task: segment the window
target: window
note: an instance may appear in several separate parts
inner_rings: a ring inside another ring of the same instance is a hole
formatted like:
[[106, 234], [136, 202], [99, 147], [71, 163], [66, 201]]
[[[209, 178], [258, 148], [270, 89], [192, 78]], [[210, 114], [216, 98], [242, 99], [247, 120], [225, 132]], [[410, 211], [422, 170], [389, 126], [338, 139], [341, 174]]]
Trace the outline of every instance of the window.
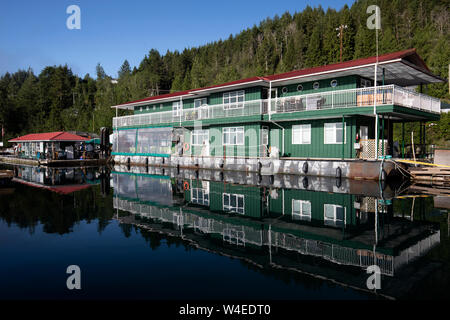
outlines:
[[370, 80], [362, 79], [361, 80], [361, 87], [363, 88], [367, 87], [371, 87], [371, 82]]
[[297, 91], [303, 91], [303, 87], [301, 84], [297, 86]]
[[172, 104], [173, 116], [180, 116], [181, 114], [181, 105], [179, 101], [174, 102]]
[[204, 205], [208, 206], [209, 204], [209, 190], [200, 188], [191, 188], [191, 202], [194, 204]]
[[192, 139], [191, 144], [193, 145], [202, 146], [204, 142], [209, 142], [209, 131], [207, 130], [193, 130], [192, 133]]
[[333, 88], [336, 87], [337, 87], [338, 83], [338, 81], [336, 80], [332, 80], [330, 84], [332, 88], [333, 86]]
[[194, 102], [194, 108], [198, 108], [202, 106], [207, 105], [207, 98], [202, 98], [198, 99], [195, 99]]
[[319, 82], [314, 82], [313, 87], [314, 90], [318, 90], [320, 87], [320, 86]]
[[288, 88], [287, 87], [283, 87], [282, 89], [282, 93], [285, 94], [288, 92]]
[[223, 210], [225, 211], [234, 212], [238, 213], [243, 214], [245, 213], [244, 202], [244, 195], [234, 194], [230, 194], [224, 193], [223, 196]]
[[154, 110], [156, 110], [156, 106], [154, 104], [153, 109]]
[[230, 109], [234, 109], [243, 108], [244, 106], [245, 95], [245, 91], [241, 89], [241, 91], [230, 92], [226, 93], [223, 94], [223, 106], [224, 110]]
[[[324, 126], [324, 144], [341, 144], [343, 143], [342, 139], [343, 131], [343, 126], [342, 122], [338, 122], [340, 123], [325, 123]], [[345, 136], [345, 132], [344, 135], [344, 142], [345, 144]], [[344, 126], [345, 128], [345, 124], [344, 122]]]
[[244, 143], [244, 127], [231, 127], [229, 128], [223, 128], [223, 144], [226, 145], [243, 145]]
[[294, 125], [292, 128], [292, 144], [310, 144], [311, 142], [311, 125], [309, 124], [306, 124], [302, 125]]
[[330, 204], [324, 204], [324, 224], [330, 226], [335, 226], [337, 227], [345, 225], [346, 208], [342, 206], [338, 205]]
[[149, 110], [149, 106], [147, 106], [146, 108], [147, 112]]
[[292, 219], [295, 220], [300, 220], [311, 221], [311, 201], [295, 200], [293, 198], [292, 203]]

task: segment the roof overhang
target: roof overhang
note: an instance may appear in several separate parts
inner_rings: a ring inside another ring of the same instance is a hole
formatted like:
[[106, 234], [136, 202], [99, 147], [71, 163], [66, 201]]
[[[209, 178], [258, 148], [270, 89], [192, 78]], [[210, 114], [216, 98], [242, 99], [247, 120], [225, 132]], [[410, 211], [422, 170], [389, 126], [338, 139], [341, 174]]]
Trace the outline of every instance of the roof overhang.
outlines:
[[90, 139], [76, 140], [22, 140], [12, 139], [7, 142], [15, 143], [32, 142], [85, 142], [89, 140]]
[[[384, 72], [384, 81], [386, 85], [393, 84], [404, 87], [414, 86], [422, 84], [437, 83], [447, 81], [439, 77], [426, 70], [421, 69], [407, 61], [402, 59], [396, 59], [389, 61], [378, 63], [377, 74], [377, 80], [382, 81]], [[375, 69], [376, 63], [372, 63], [364, 65], [335, 70], [325, 71], [312, 74], [302, 75], [281, 79], [272, 80], [272, 85], [287, 85], [295, 83], [300, 80], [305, 82], [322, 80], [330, 78], [330, 76], [337, 77], [342, 77], [354, 75], [366, 78], [374, 81], [375, 77]]]

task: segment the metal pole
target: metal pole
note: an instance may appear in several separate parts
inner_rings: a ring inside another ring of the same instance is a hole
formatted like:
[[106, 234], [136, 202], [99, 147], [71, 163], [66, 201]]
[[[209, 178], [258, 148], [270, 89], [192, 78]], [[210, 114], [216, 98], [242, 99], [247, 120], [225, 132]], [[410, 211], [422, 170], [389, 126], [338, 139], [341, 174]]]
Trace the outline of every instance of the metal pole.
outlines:
[[272, 96], [271, 98], [272, 87], [272, 83], [273, 82], [269, 81], [269, 85], [268, 102], [268, 106], [269, 122], [271, 119], [271, 100]]
[[342, 160], [344, 160], [345, 146], [345, 129], [344, 116], [342, 116]]
[[404, 160], [405, 156], [405, 129], [404, 122], [402, 122], [402, 157]]
[[383, 114], [382, 119], [382, 134], [381, 132], [382, 138], [381, 137], [382, 141], [382, 156], [386, 155], [384, 153], [385, 150], [384, 149], [384, 127], [385, 119]]

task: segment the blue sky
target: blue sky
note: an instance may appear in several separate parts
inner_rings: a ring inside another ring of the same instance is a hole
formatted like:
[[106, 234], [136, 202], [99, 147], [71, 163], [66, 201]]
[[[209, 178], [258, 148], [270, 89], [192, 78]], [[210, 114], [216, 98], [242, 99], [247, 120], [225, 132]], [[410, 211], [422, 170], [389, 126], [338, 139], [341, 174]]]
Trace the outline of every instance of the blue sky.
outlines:
[[[280, 15], [287, 11], [292, 13], [302, 11], [308, 4], [313, 7], [320, 5], [325, 9], [329, 7], [340, 9], [345, 4], [351, 5], [355, 0], [325, 0], [319, 1], [281, 0], [277, 1], [233, 0], [221, 1], [187, 0], [183, 1], [173, 0], [148, 1], [134, 0], [113, 1], [109, 0], [41, 0], [37, 1], [8, 0], [0, 2], [0, 75], [31, 67], [37, 75], [46, 65], [58, 65], [67, 63], [74, 73], [83, 76], [88, 73], [95, 78], [95, 67], [99, 61], [108, 75], [115, 77], [119, 68], [126, 58], [132, 67], [138, 65], [151, 48], [156, 48], [162, 55], [168, 50], [182, 50], [187, 47], [194, 47], [228, 37], [256, 24], [265, 18]], [[81, 8], [81, 30], [70, 30], [65, 26], [68, 15], [65, 8], [74, 4]]]

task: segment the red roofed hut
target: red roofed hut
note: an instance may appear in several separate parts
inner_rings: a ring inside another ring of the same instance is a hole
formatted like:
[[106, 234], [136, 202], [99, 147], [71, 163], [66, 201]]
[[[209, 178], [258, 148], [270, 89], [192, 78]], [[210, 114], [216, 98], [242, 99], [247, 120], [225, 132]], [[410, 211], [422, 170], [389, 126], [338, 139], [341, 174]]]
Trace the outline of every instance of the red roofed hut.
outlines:
[[41, 133], [35, 133], [26, 135], [9, 140], [9, 142], [14, 143], [16, 154], [23, 158], [34, 159], [74, 159], [78, 158], [77, 151], [77, 145], [90, 139], [83, 137], [68, 132], [60, 131], [59, 132]]

